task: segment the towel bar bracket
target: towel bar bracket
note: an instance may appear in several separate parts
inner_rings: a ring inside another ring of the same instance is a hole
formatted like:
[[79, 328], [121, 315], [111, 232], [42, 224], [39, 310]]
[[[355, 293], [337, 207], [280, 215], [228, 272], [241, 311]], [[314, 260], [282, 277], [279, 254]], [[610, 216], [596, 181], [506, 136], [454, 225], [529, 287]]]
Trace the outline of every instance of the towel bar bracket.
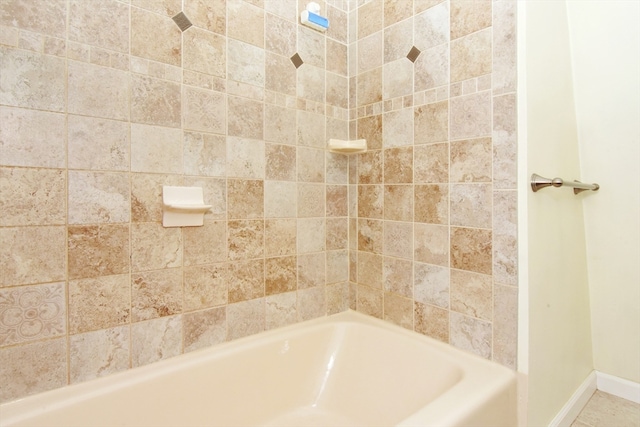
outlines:
[[575, 195], [587, 190], [596, 191], [600, 188], [598, 184], [585, 184], [579, 181], [575, 180], [573, 182], [564, 180], [560, 178], [554, 178], [552, 179], [546, 178], [534, 173], [531, 177], [531, 187], [533, 192], [537, 192], [541, 189], [552, 186], [558, 188], [563, 186], [572, 187]]

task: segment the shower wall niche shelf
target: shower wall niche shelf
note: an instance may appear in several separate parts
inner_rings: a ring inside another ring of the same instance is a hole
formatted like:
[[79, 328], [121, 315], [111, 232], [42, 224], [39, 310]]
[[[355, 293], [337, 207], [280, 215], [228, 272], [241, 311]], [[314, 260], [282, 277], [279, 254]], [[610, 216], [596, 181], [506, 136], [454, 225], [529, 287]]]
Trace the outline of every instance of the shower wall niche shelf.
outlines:
[[359, 139], [350, 141], [346, 140], [333, 139], [329, 139], [328, 146], [329, 151], [339, 153], [348, 154], [364, 152], [366, 151], [367, 147], [366, 139]]
[[203, 226], [204, 215], [213, 206], [204, 204], [203, 197], [203, 191], [201, 187], [191, 187], [163, 186], [163, 227], [170, 227], [195, 226]]

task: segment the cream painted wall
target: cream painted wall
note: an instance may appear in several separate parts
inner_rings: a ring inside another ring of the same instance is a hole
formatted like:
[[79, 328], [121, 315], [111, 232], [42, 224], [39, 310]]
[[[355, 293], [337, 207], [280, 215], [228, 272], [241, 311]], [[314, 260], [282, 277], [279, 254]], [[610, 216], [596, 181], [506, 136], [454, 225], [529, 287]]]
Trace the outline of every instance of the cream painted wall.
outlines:
[[572, 52], [575, 97], [582, 175], [583, 180], [597, 182], [603, 187], [598, 193], [584, 199], [584, 208], [588, 271], [591, 301], [594, 364], [596, 370], [640, 383], [640, 54], [640, 1], [571, 1], [567, 2]]
[[[583, 197], [577, 197], [567, 188], [549, 188], [536, 193], [526, 190], [527, 217], [528, 286], [529, 334], [528, 371], [529, 377], [528, 426], [543, 426], [549, 423], [593, 369], [591, 339], [589, 296], [582, 202]], [[581, 177], [572, 84], [569, 37], [565, 1], [528, 1], [520, 3], [519, 13], [524, 13], [525, 31], [524, 51], [520, 50], [518, 59], [525, 62], [524, 75], [518, 76], [525, 87], [518, 94], [527, 98], [522, 102], [526, 109], [526, 134], [520, 149], [526, 148], [528, 175], [535, 172], [544, 176], [577, 179]]]

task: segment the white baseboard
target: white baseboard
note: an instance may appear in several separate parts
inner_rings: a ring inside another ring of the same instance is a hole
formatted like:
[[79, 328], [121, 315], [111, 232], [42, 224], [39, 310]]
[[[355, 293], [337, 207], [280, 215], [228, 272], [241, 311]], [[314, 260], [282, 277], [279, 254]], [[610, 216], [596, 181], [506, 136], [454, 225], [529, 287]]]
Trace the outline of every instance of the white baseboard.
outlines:
[[548, 427], [570, 427], [573, 422], [577, 417], [585, 406], [597, 388], [597, 380], [596, 371], [593, 371], [583, 382], [556, 416], [550, 423]]
[[596, 371], [597, 389], [599, 390], [625, 399], [636, 403], [640, 403], [640, 384], [622, 378]]

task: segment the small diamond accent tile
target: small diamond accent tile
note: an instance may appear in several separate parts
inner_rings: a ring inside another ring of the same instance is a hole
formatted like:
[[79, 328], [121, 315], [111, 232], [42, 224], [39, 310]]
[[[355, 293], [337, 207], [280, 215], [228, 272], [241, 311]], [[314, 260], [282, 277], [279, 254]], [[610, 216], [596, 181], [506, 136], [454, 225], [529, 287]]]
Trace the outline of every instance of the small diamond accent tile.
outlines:
[[174, 21], [178, 26], [182, 32], [183, 32], [192, 26], [192, 23], [184, 13], [185, 12], [180, 12], [172, 18]]
[[407, 57], [411, 62], [415, 62], [421, 52], [419, 49], [414, 46], [413, 46], [407, 55]]
[[301, 58], [298, 53], [295, 53], [290, 59], [296, 68], [298, 68], [303, 64], [303, 60]]

